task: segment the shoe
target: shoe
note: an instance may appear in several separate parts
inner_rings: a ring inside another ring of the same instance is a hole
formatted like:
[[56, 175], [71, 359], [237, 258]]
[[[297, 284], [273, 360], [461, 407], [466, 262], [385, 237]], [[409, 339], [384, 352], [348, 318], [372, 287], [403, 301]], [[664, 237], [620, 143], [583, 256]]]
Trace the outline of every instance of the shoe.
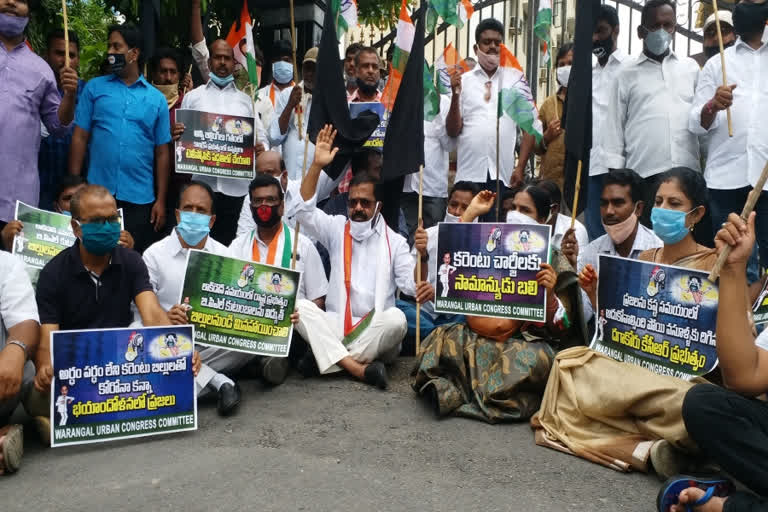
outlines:
[[299, 360], [296, 365], [297, 371], [301, 374], [303, 378], [307, 378], [316, 377], [320, 375], [320, 371], [318, 367], [314, 356], [311, 351], [307, 351]]
[[369, 384], [373, 385], [383, 390], [387, 389], [388, 385], [388, 380], [385, 365], [379, 361], [374, 361], [365, 368], [364, 375], [364, 381]]
[[0, 429], [0, 438], [2, 441], [0, 448], [3, 458], [0, 468], [5, 473], [14, 473], [19, 469], [23, 455], [24, 450], [23, 433], [23, 425], [9, 425]]
[[51, 432], [50, 419], [45, 416], [37, 416], [33, 419], [36, 428], [40, 437], [42, 443], [46, 446], [50, 446], [51, 442]]
[[706, 491], [705, 495], [695, 503], [689, 506], [689, 509], [705, 504], [714, 496], [719, 497], [726, 497], [732, 493], [735, 489], [734, 483], [727, 479], [719, 477], [698, 477], [683, 475], [678, 475], [667, 480], [662, 486], [657, 497], [657, 506], [658, 512], [668, 512], [671, 506], [678, 504], [680, 493], [686, 489], [693, 487]]
[[681, 452], [676, 449], [666, 440], [660, 440], [653, 443], [650, 450], [650, 461], [659, 479], [663, 481], [675, 475], [678, 475], [687, 470], [689, 458]]
[[239, 384], [235, 383], [235, 385], [225, 383], [218, 389], [218, 400], [217, 409], [220, 416], [227, 416], [233, 413], [239, 405], [241, 401], [241, 392]]
[[285, 382], [290, 369], [290, 363], [287, 357], [263, 357], [261, 364], [261, 377], [266, 383], [272, 386], [277, 386]]

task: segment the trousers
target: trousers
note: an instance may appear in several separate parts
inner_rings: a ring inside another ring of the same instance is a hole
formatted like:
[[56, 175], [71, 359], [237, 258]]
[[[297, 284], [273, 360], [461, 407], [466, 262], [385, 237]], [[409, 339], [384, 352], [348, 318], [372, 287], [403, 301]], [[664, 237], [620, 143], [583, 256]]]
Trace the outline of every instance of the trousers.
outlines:
[[216, 347], [201, 347], [199, 351], [202, 364], [201, 368], [195, 380], [197, 394], [200, 396], [204, 394], [206, 387], [216, 373], [234, 373], [243, 367], [256, 356], [251, 354], [223, 349]]

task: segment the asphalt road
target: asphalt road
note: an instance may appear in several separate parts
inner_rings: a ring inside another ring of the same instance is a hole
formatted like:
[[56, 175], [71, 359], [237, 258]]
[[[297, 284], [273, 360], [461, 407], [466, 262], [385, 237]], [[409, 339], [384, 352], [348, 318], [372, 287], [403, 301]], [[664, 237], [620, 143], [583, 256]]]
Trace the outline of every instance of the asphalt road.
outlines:
[[237, 415], [223, 419], [217, 416], [212, 400], [199, 401], [199, 431], [54, 450], [42, 448], [29, 424], [24, 462], [19, 474], [0, 478], [0, 511], [48, 511], [221, 510], [320, 511], [340, 510], [371, 511], [481, 510], [486, 511], [653, 511], [658, 482], [654, 476], [620, 473], [535, 445], [529, 425], [492, 425], [465, 419], [435, 420], [410, 390], [407, 380], [408, 361], [400, 360], [394, 370], [391, 389], [385, 393], [342, 377], [303, 380], [294, 375], [281, 387], [264, 390], [257, 381], [243, 381], [244, 400]]

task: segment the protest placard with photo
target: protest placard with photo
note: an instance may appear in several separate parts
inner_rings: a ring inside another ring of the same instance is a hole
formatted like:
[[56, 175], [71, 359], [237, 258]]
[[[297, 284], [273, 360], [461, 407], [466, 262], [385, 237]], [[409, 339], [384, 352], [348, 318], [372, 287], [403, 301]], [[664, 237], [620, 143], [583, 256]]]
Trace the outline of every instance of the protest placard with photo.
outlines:
[[188, 309], [189, 322], [196, 326], [195, 339], [197, 343], [243, 352], [276, 357], [288, 357], [293, 328], [289, 318], [294, 310], [302, 273], [284, 268], [216, 255], [196, 250], [189, 250], [185, 277], [179, 302]]
[[763, 286], [759, 295], [753, 306], [753, 313], [754, 323], [757, 325], [763, 324], [768, 322], [768, 281]]
[[435, 306], [435, 311], [439, 313], [473, 315], [543, 322], [546, 318], [546, 296], [544, 287], [539, 286], [535, 276], [541, 269], [541, 264], [548, 261], [551, 229], [549, 225], [490, 223], [440, 223], [438, 229], [437, 274]]
[[350, 116], [353, 120], [362, 113], [369, 110], [377, 114], [380, 120], [378, 126], [369, 138], [363, 145], [363, 147], [375, 148], [380, 150], [383, 149], [384, 141], [389, 120], [389, 114], [382, 103], [378, 102], [354, 102], [349, 104]]
[[599, 278], [595, 312], [596, 332], [591, 348], [617, 360], [638, 365], [660, 374], [686, 379], [707, 374], [717, 366], [716, 337], [716, 323], [719, 293], [718, 286], [707, 279], [708, 272], [635, 260], [601, 254], [598, 263]]
[[176, 110], [176, 122], [186, 125], [184, 132], [176, 143], [174, 159], [176, 172], [216, 177], [237, 178], [251, 180], [254, 176], [255, 155], [254, 150], [254, 118], [250, 117], [234, 116], [190, 110]]
[[192, 326], [170, 326], [135, 329], [105, 329], [62, 331], [52, 332], [51, 339], [53, 377], [51, 385], [51, 443], [53, 447], [115, 440], [197, 429], [196, 395], [192, 365], [194, 330]]

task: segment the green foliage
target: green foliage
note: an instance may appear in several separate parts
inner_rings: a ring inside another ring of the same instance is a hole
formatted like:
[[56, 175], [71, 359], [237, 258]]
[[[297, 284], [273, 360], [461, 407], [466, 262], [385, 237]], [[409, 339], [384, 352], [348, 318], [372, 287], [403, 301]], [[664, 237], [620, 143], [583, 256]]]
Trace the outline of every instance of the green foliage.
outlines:
[[[361, 24], [372, 25], [382, 29], [392, 28], [396, 25], [400, 10], [401, 4], [401, 0], [358, 0], [358, 19]], [[413, 0], [406, 0], [409, 5], [414, 4]]]
[[[114, 14], [107, 7], [104, 0], [68, 0], [67, 5], [69, 29], [76, 33], [80, 41], [80, 76], [86, 80], [99, 74], [99, 67], [106, 56], [107, 28], [116, 21]], [[49, 32], [58, 28], [63, 28], [63, 23], [60, 0], [41, 0], [32, 10], [27, 31], [28, 40], [37, 53], [44, 57], [47, 42], [46, 37]]]

